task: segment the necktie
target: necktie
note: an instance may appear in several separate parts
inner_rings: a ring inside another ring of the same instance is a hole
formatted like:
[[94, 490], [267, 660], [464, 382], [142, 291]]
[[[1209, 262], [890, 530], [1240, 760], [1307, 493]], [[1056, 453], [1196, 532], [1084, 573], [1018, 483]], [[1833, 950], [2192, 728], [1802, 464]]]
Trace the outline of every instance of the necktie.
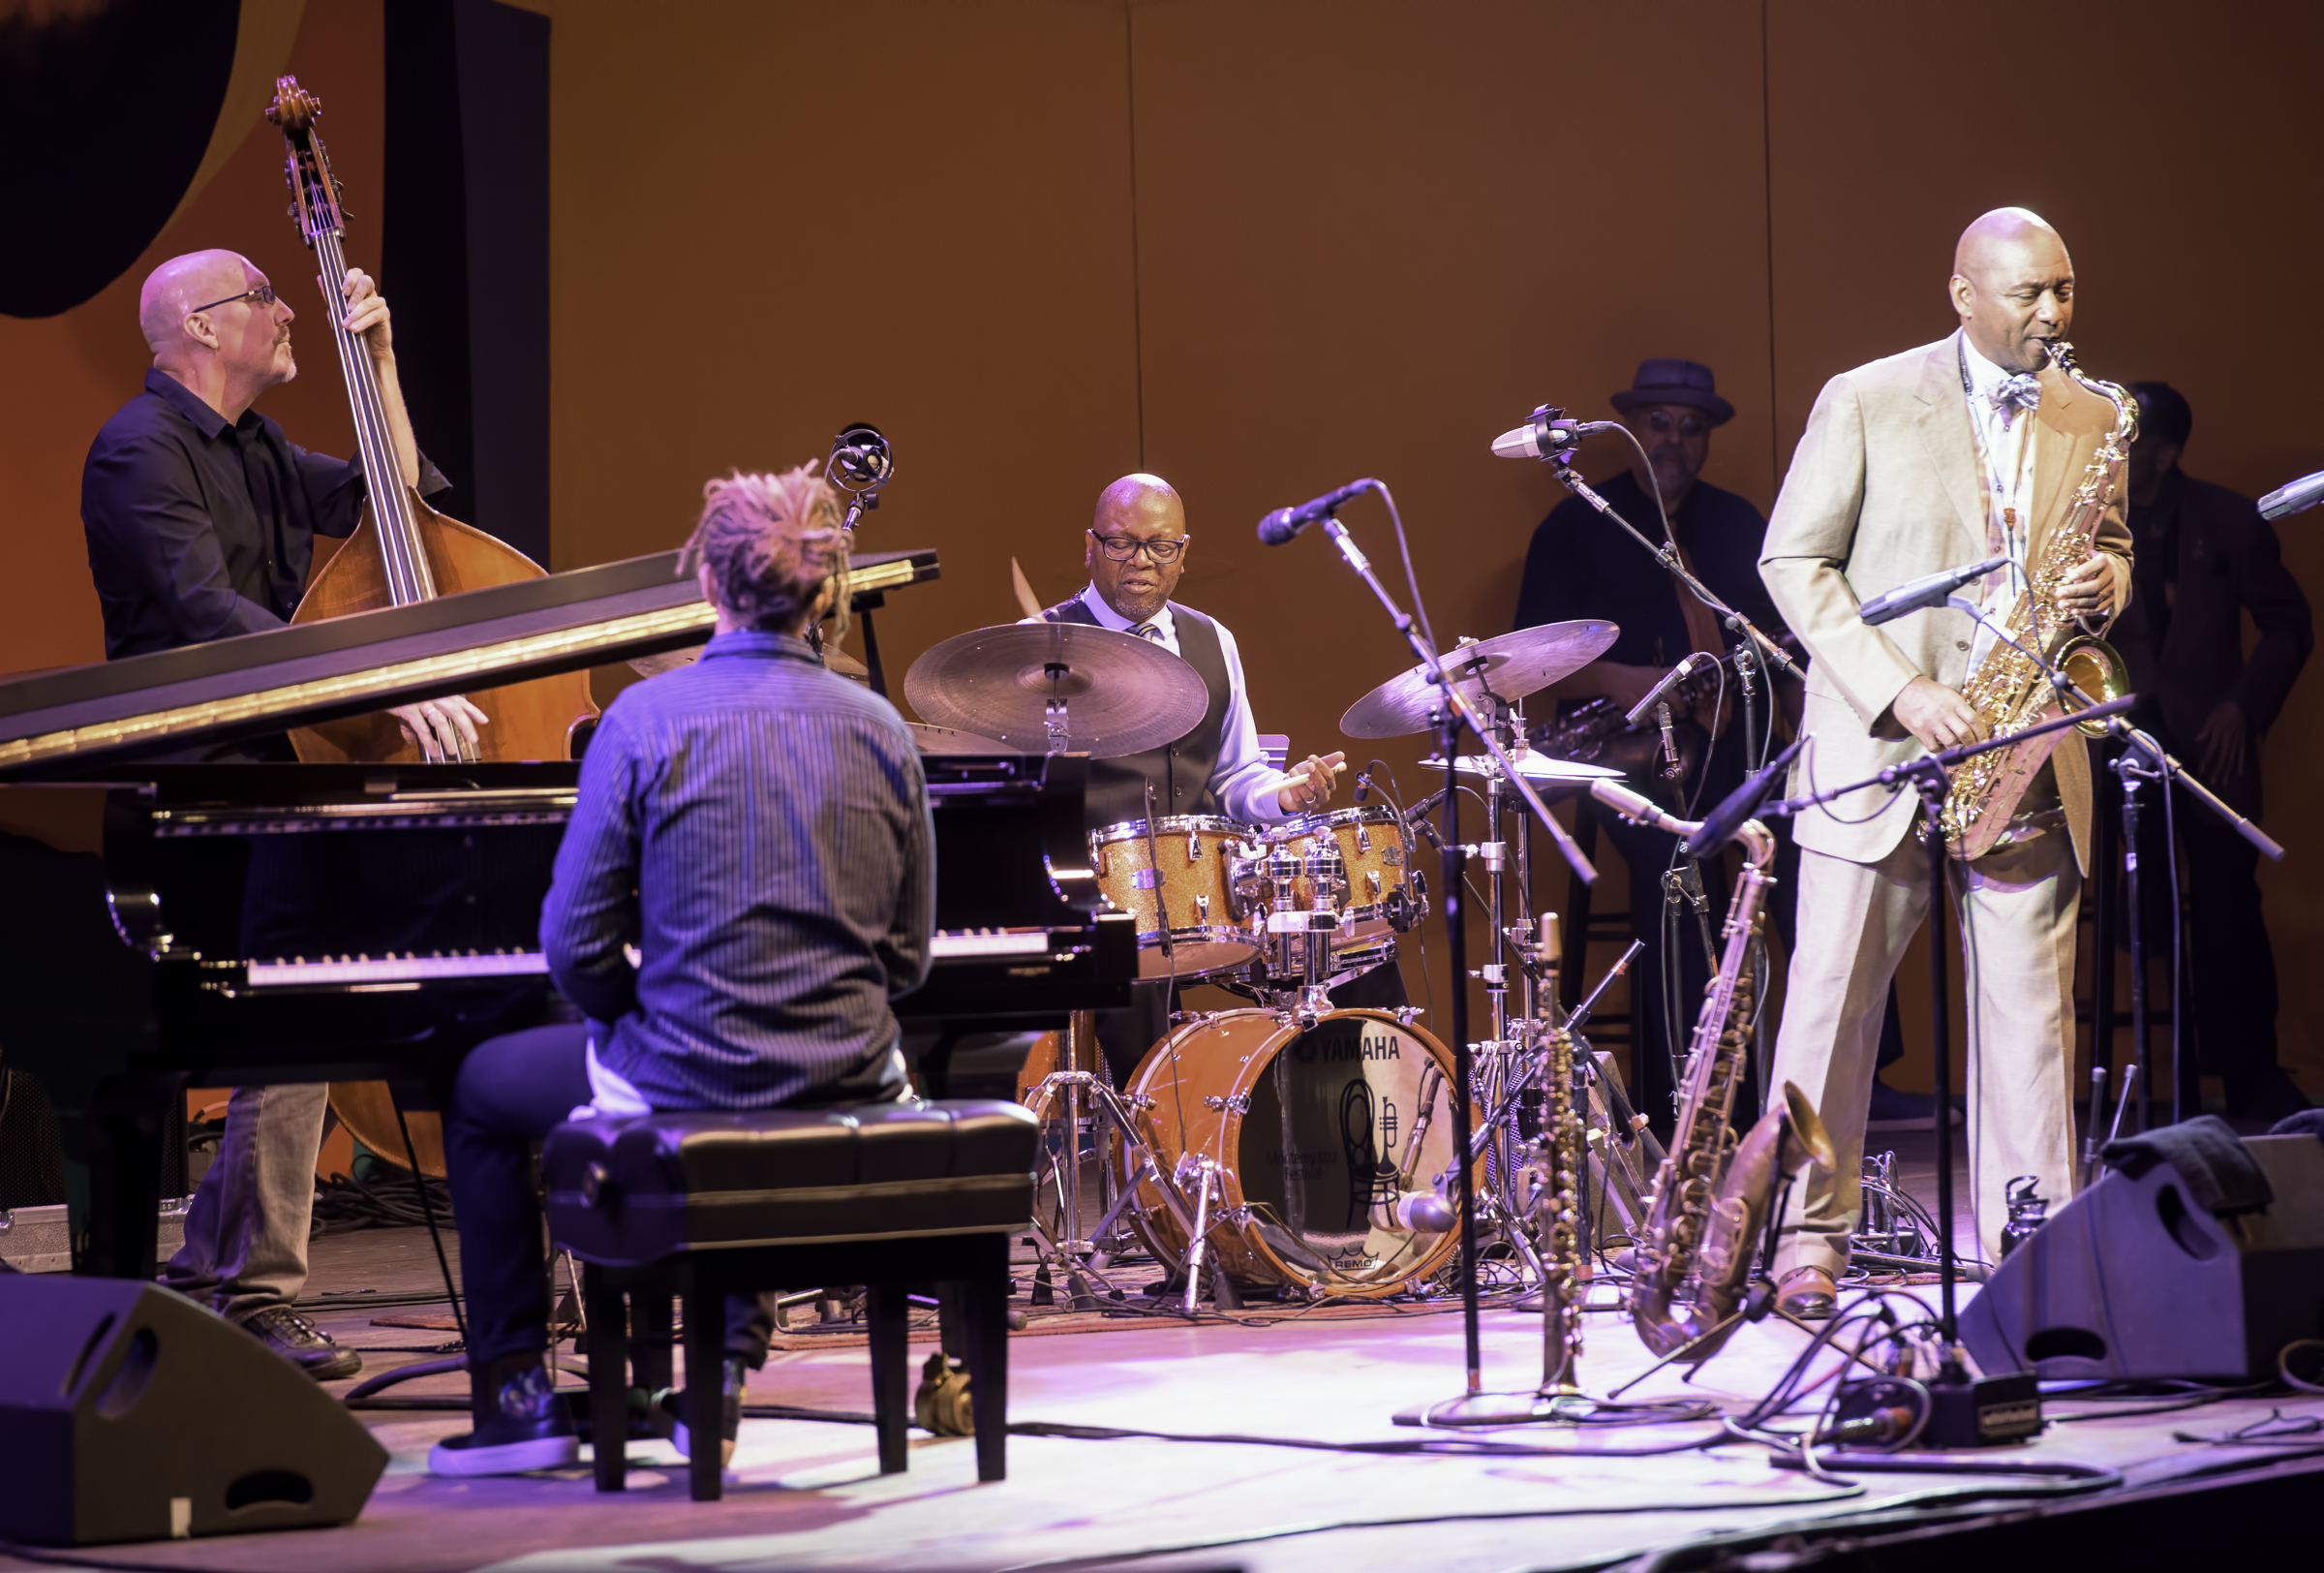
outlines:
[[2006, 430], [2012, 427], [2015, 413], [2020, 410], [2031, 412], [2037, 407], [2040, 399], [2039, 382], [2034, 375], [2021, 373], [2006, 379], [1989, 396]]
[[1163, 634], [1154, 622], [1148, 622], [1130, 631], [1136, 635], [1149, 640], [1158, 644], [1163, 642]]

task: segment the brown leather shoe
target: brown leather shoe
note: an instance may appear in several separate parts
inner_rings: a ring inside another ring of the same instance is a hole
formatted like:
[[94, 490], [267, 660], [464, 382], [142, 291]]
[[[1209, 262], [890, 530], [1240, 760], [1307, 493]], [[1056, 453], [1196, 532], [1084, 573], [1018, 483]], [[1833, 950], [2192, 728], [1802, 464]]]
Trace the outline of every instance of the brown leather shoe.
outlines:
[[1819, 1267], [1802, 1266], [1783, 1276], [1777, 1286], [1776, 1308], [1783, 1313], [1806, 1321], [1828, 1320], [1836, 1312], [1837, 1285], [1832, 1274]]

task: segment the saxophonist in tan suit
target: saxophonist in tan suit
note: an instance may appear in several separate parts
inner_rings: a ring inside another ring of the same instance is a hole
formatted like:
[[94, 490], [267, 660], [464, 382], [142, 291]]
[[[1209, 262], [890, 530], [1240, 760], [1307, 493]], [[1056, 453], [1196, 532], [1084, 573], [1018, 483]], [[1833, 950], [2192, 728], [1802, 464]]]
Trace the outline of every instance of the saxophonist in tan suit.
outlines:
[[[1772, 514], [1759, 570], [1779, 611], [1811, 652], [1802, 729], [1814, 740], [1791, 775], [1793, 793], [1838, 785], [1981, 735], [1978, 715], [1959, 692], [1992, 641], [1965, 612], [1936, 608], [1872, 628], [1860, 621], [1859, 602], [1920, 575], [2011, 552], [2021, 565], [2037, 558], [2117, 412], [2049, 364], [2047, 342], [2065, 338], [2073, 312], [2073, 268], [2060, 234], [2034, 214], [2010, 207], [1982, 215], [1961, 234], [1947, 292], [1962, 326], [1944, 339], [1835, 376], [1820, 392]], [[2007, 1181], [2030, 1173], [2054, 1205], [2072, 1191], [2072, 989], [2076, 912], [2091, 842], [2091, 774], [2084, 742], [2070, 731], [2029, 789], [2001, 845], [1971, 862], [1952, 862], [1947, 879], [1966, 957], [1971, 1193], [1987, 1260], [1997, 1259]], [[1803, 1317], [1829, 1316], [1856, 1216], [1864, 1126], [1887, 985], [1931, 899], [1916, 794], [1868, 789], [1799, 816], [1798, 929], [1770, 1085], [1791, 1079], [1816, 1102], [1839, 1152], [1835, 1170], [1805, 1176], [1789, 1200], [1776, 1260], [1780, 1304]], [[2130, 547], [2118, 487], [2095, 531], [2094, 553], [2061, 587], [2058, 604], [2095, 631], [2124, 607], [2130, 588]], [[2003, 623], [2024, 585], [2013, 571], [1996, 571], [1979, 589], [1987, 615]]]

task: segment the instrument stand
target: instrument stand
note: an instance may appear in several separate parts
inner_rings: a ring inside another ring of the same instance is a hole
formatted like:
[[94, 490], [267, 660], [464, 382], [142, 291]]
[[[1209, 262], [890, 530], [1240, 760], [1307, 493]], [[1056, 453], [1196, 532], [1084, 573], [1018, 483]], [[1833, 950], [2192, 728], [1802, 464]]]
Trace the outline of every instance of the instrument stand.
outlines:
[[[2127, 895], [2130, 905], [2135, 1066], [2142, 1061], [2151, 1065], [2144, 1003], [2143, 924], [2138, 907], [2138, 854], [2134, 837], [2137, 820], [2136, 783], [2158, 781], [2166, 797], [2174, 782], [2272, 861], [2282, 861], [2284, 848], [2198, 780], [2153, 737], [2122, 716], [2136, 695], [2097, 705], [2047, 653], [2024, 645], [1972, 600], [1955, 593], [1946, 602], [2040, 665], [2056, 696], [2073, 695], [2086, 707], [2057, 723], [2028, 727], [1985, 747], [2026, 738], [2064, 725], [2103, 718], [2105, 734], [2125, 745], [2125, 752], [2113, 762], [2124, 786]], [[2182, 980], [2174, 970], [2172, 1020], [2173, 1123], [2186, 1118], [2189, 1103], [2199, 1112], [2199, 1080], [2189, 1075], [2183, 1035]], [[2094, 1074], [2111, 1060], [2111, 1044], [2094, 1044]], [[2095, 1156], [2086, 1137], [2085, 1171], [2095, 1175]], [[2102, 1084], [2094, 1088], [2092, 1129], [2102, 1095]], [[1942, 758], [1965, 757], [1981, 748], [1949, 751]], [[2130, 754], [2144, 755], [2145, 763], [2133, 764]], [[2181, 914], [2174, 910], [2172, 917], [2176, 935]], [[2169, 846], [2165, 854], [2175, 861], [2176, 846]], [[2145, 1126], [2145, 1106], [2141, 1099], [2140, 1127]], [[2126, 1073], [2124, 1096], [2129, 1095]]]

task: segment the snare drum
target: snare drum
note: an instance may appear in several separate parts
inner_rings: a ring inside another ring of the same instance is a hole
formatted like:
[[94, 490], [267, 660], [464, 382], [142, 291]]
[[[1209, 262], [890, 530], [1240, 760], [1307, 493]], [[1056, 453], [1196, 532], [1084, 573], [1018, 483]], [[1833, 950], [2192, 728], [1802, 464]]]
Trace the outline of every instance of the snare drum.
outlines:
[[[1386, 1297], [1438, 1272], [1457, 1249], [1457, 1232], [1433, 1233], [1404, 1223], [1407, 1202], [1454, 1162], [1452, 1110], [1452, 1056], [1441, 1042], [1385, 1011], [1331, 1011], [1308, 1026], [1268, 1010], [1241, 1010], [1197, 1019], [1159, 1042], [1140, 1064], [1128, 1088], [1145, 1140], [1164, 1173], [1178, 1174], [1188, 1154], [1220, 1164], [1209, 1214], [1226, 1224], [1209, 1235], [1219, 1265], [1238, 1283], [1320, 1290], [1359, 1298]], [[1184, 1259], [1188, 1232], [1149, 1179], [1139, 1182], [1129, 1217], [1144, 1241], [1165, 1262]], [[1188, 1171], [1179, 1187], [1190, 1205], [1199, 1180]]]
[[1133, 913], [1137, 924], [1141, 977], [1198, 977], [1246, 965], [1261, 949], [1265, 898], [1251, 871], [1262, 850], [1251, 826], [1214, 816], [1180, 816], [1151, 821], [1133, 820], [1103, 827], [1090, 834], [1092, 860], [1100, 891], [1119, 910]]
[[[1391, 808], [1375, 804], [1293, 819], [1275, 833], [1280, 843], [1313, 865], [1330, 867], [1329, 852], [1336, 846], [1339, 878], [1346, 884], [1341, 925], [1333, 943], [1334, 954], [1379, 950], [1386, 937], [1408, 930], [1423, 910], [1408, 869], [1409, 846], [1400, 816]], [[1306, 909], [1334, 905], [1325, 891], [1301, 889], [1299, 904]]]

